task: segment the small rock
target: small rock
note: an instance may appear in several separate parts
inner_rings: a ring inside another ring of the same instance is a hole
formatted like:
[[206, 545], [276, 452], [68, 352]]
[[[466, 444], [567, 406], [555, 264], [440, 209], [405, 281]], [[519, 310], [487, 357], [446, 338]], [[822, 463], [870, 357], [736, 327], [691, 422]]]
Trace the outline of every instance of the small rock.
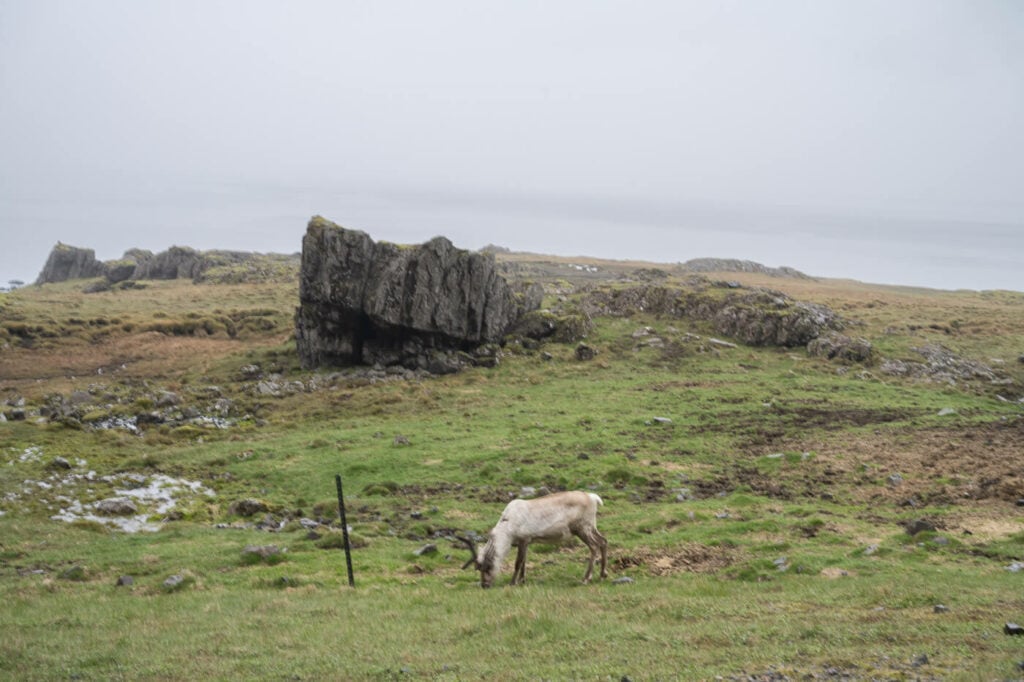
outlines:
[[397, 434], [393, 440], [393, 445], [398, 446], [407, 446], [411, 444], [409, 438], [401, 434]]
[[942, 604], [938, 604], [933, 607], [933, 613], [939, 614], [948, 613], [950, 610], [948, 606]]
[[923, 519], [917, 519], [907, 523], [904, 527], [907, 533], [912, 536], [916, 535], [922, 532], [935, 532], [936, 528], [934, 524], [927, 520]]
[[1024, 568], [1024, 564], [1018, 562], [1014, 562], [1009, 565], [1006, 568], [1007, 571], [1015, 573], [1019, 572]]
[[521, 498], [531, 498], [536, 496], [537, 490], [533, 487], [529, 486], [525, 486], [520, 489], [519, 496]]
[[1024, 627], [1012, 622], [1009, 622], [1004, 625], [1004, 634], [1009, 635], [1016, 636], [1020, 636], [1024, 635]]
[[632, 584], [636, 582], [633, 578], [626, 576], [622, 576], [611, 581], [611, 584], [619, 585], [626, 584]]
[[718, 339], [713, 337], [708, 339], [708, 343], [711, 345], [723, 348], [729, 348], [734, 349], [738, 347], [737, 344]]
[[110, 498], [102, 500], [96, 503], [95, 507], [96, 511], [103, 514], [119, 516], [128, 516], [137, 514], [138, 510], [135, 504], [131, 499], [124, 497], [119, 497], [115, 498]]
[[267, 560], [281, 554], [281, 550], [275, 545], [255, 546], [257, 545], [248, 545], [242, 551], [243, 560], [251, 562], [257, 562], [263, 560]]
[[593, 359], [598, 353], [597, 349], [584, 343], [580, 343], [575, 350], [575, 356], [578, 361], [588, 361]]
[[418, 556], [422, 556], [435, 554], [438, 552], [438, 548], [436, 544], [431, 543], [425, 545], [414, 551], [414, 555]]
[[1018, 498], [1015, 503], [1017, 507], [1024, 507], [1024, 498]]
[[129, 575], [121, 575], [116, 582], [116, 586], [132, 586], [134, 583], [133, 577]]
[[913, 659], [911, 665], [916, 668], [921, 667], [928, 664], [929, 662], [928, 656], [925, 654], [920, 654]]
[[947, 407], [943, 408], [937, 412], [937, 416], [946, 416], [957, 415], [957, 411], [952, 408]]
[[652, 423], [665, 425], [673, 423], [671, 418], [666, 417], [655, 417], [652, 419]]
[[894, 487], [902, 484], [903, 480], [902, 476], [897, 473], [889, 476], [887, 480], [889, 485]]
[[75, 581], [82, 581], [86, 580], [86, 569], [80, 565], [73, 565], [60, 573], [59, 578], [64, 580]]
[[51, 462], [51, 466], [54, 468], [69, 470], [72, 468], [72, 464], [66, 459], [59, 456], [54, 458]]
[[229, 507], [229, 513], [240, 516], [249, 517], [259, 513], [264, 513], [270, 510], [267, 504], [259, 500], [249, 498], [234, 502]]
[[175, 574], [168, 577], [162, 584], [164, 589], [168, 591], [173, 591], [182, 587], [185, 583], [185, 579], [183, 576]]

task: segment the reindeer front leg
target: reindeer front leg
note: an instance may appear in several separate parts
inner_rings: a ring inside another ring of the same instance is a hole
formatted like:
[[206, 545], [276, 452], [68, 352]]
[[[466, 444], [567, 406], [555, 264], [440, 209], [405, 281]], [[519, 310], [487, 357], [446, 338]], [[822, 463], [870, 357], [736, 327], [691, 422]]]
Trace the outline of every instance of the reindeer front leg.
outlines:
[[512, 581], [512, 585], [519, 585], [525, 583], [525, 568], [528, 542], [524, 541], [517, 544], [517, 553]]

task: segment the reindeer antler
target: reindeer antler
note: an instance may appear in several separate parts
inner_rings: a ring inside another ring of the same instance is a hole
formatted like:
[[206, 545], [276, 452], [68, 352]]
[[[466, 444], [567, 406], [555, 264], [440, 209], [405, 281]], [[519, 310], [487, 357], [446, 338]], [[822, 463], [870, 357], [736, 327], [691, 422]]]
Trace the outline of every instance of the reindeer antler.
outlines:
[[471, 538], [455, 535], [454, 538], [460, 541], [467, 546], [471, 553], [471, 558], [463, 564], [462, 568], [463, 570], [472, 565], [477, 565], [477, 556], [476, 545]]

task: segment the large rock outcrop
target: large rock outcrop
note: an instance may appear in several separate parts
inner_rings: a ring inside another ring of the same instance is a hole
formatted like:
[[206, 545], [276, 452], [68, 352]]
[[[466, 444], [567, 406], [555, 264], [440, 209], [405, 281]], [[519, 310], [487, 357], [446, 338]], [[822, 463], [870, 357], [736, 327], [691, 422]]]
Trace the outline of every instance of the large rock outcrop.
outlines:
[[438, 372], [452, 371], [470, 359], [462, 353], [499, 340], [524, 311], [538, 307], [539, 296], [518, 294], [498, 272], [492, 255], [459, 250], [441, 236], [419, 246], [402, 246], [385, 242], [374, 242], [366, 233], [341, 227], [319, 216], [310, 220], [303, 243], [300, 277], [300, 305], [296, 312], [296, 341], [303, 367], [356, 363], [404, 366]]
[[55, 283], [75, 279], [98, 277], [103, 275], [105, 271], [105, 265], [96, 259], [94, 249], [75, 247], [58, 242], [51, 252], [42, 271], [37, 279], [35, 284]]

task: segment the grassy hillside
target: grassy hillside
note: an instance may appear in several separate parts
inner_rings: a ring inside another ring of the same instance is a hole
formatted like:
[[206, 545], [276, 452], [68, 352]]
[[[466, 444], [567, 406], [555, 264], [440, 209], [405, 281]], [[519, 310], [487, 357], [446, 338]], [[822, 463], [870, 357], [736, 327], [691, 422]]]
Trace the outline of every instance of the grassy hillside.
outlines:
[[[290, 337], [297, 285], [148, 282], [142, 287], [84, 295], [81, 281], [22, 289], [0, 298], [0, 484], [0, 677], [11, 679], [715, 679], [1018, 679], [1024, 639], [1003, 634], [1004, 623], [1024, 623], [1024, 571], [1007, 570], [1024, 559], [1023, 405], [1024, 295], [1010, 292], [945, 292], [723, 272], [718, 278], [748, 287], [767, 286], [802, 300], [826, 304], [852, 322], [847, 333], [871, 340], [877, 357], [867, 365], [830, 362], [795, 349], [715, 345], [707, 322], [636, 314], [596, 318], [586, 342], [599, 351], [594, 360], [580, 362], [569, 344], [508, 344], [498, 366], [440, 378], [352, 369], [300, 371]], [[469, 553], [447, 538], [453, 533], [486, 532], [514, 496], [577, 488], [602, 495], [599, 526], [610, 542], [611, 579], [582, 587], [584, 547], [531, 548], [526, 587], [509, 588], [507, 570], [496, 589], [481, 591], [476, 574], [459, 569]], [[506, 254], [510, 269], [545, 283], [550, 307], [573, 308], [593, 288], [683, 282], [688, 277], [668, 267]], [[994, 370], [998, 379], [895, 375], [881, 370], [885, 360], [922, 361], [917, 349], [931, 345]], [[357, 586], [348, 588], [334, 496], [334, 474], [344, 478]], [[125, 497], [135, 509], [109, 515], [98, 502]]]

